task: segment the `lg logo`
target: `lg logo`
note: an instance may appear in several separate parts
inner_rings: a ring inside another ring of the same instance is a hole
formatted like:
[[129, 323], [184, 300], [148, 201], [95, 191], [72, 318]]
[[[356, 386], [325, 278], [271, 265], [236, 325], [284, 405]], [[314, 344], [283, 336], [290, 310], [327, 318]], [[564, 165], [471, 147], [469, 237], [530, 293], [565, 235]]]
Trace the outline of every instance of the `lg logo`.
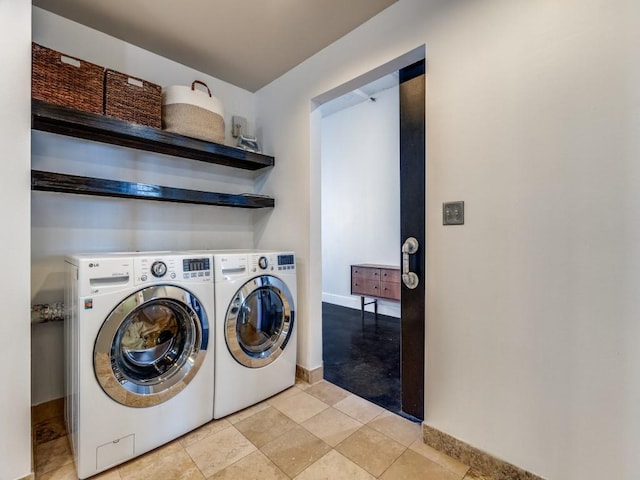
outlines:
[[96, 268], [100, 266], [98, 263], [89, 263], [89, 268]]

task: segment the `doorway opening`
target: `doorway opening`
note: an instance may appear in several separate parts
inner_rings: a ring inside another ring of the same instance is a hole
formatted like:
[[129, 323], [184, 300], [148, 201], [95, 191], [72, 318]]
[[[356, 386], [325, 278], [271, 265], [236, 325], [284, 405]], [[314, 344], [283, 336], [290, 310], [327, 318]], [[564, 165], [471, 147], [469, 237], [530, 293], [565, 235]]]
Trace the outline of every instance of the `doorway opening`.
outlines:
[[[321, 166], [320, 170], [322, 279], [323, 361], [325, 379], [395, 413], [415, 419], [423, 419], [424, 361], [424, 284], [420, 285], [422, 309], [400, 302], [400, 270], [402, 266], [401, 246], [406, 229], [401, 218], [401, 202], [407, 202], [401, 191], [401, 151], [406, 151], [407, 135], [406, 112], [401, 114], [403, 97], [400, 80], [407, 77], [405, 66], [416, 62], [406, 62], [366, 82], [361, 78], [349, 83], [350, 90], [320, 104], [320, 135]], [[359, 277], [359, 266], [377, 267], [377, 275], [386, 275], [381, 284], [378, 277], [377, 289], [383, 287], [387, 294], [377, 293], [363, 295], [353, 286], [364, 279]], [[424, 253], [411, 258], [410, 269], [423, 271]], [[407, 348], [407, 328], [415, 328], [416, 313], [423, 315], [411, 341], [411, 348]], [[422, 218], [424, 228], [424, 200], [415, 213]], [[402, 309], [407, 310], [414, 319], [410, 321], [402, 315]], [[424, 199], [425, 180], [419, 185]], [[398, 285], [388, 284], [384, 280], [394, 280]], [[421, 139], [424, 145], [424, 118]], [[425, 163], [424, 148], [421, 161]], [[425, 103], [423, 90], [422, 111]]]
[[363, 277], [354, 292], [352, 265], [383, 265], [391, 269], [399, 268], [398, 249], [400, 241], [399, 102], [399, 77], [397, 71], [387, 75], [329, 102], [322, 106], [322, 174], [321, 178], [322, 216], [323, 368], [326, 380], [395, 413], [401, 413], [400, 350], [400, 309], [398, 284], [395, 301], [356, 294], [359, 286], [369, 287], [373, 296], [380, 288], [379, 281], [374, 285], [378, 271], [363, 270], [363, 275], [374, 275], [369, 279]]

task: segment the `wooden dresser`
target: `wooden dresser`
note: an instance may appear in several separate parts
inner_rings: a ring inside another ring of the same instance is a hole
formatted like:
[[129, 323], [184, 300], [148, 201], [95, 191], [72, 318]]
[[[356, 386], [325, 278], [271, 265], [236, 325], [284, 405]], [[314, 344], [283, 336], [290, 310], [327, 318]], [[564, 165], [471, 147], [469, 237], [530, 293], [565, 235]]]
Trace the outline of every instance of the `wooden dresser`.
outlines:
[[[359, 264], [355, 265], [351, 265], [351, 294], [361, 296], [361, 315], [363, 323], [364, 321], [364, 307], [369, 304], [373, 304], [376, 318], [377, 320], [377, 300], [380, 299], [400, 301], [400, 268], [396, 266], [369, 264]], [[374, 299], [369, 302], [365, 302], [365, 296]]]

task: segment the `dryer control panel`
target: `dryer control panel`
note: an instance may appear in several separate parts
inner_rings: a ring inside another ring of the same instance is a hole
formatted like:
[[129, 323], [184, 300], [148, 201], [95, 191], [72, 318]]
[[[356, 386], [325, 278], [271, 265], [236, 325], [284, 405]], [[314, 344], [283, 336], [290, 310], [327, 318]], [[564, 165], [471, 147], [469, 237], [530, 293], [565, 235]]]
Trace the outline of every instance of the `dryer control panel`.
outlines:
[[285, 253], [277, 255], [277, 269], [281, 271], [285, 271], [289, 270], [290, 271], [295, 270], [295, 255], [292, 253]]
[[251, 272], [272, 272], [291, 273], [295, 271], [295, 255], [292, 253], [263, 253], [251, 255], [250, 258]]
[[211, 256], [207, 255], [190, 256], [180, 255], [171, 255], [167, 256], [146, 256], [134, 257], [134, 262], [135, 280], [136, 284], [143, 284], [153, 282], [157, 282], [160, 280], [186, 282], [209, 282], [213, 280], [213, 261]]

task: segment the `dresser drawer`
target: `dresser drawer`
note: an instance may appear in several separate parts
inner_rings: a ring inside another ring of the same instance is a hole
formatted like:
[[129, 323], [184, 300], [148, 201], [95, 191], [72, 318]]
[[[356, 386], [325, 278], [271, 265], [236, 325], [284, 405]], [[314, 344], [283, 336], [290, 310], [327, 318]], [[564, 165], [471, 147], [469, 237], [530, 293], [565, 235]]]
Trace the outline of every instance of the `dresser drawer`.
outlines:
[[374, 280], [357, 278], [352, 278], [352, 294], [357, 294], [370, 296], [374, 296], [376, 297], [380, 295], [380, 283], [378, 280]]
[[380, 297], [395, 300], [400, 300], [400, 283], [396, 283], [381, 281], [380, 284]]
[[400, 269], [386, 269], [382, 268], [384, 269], [380, 269], [380, 277], [381, 281], [392, 283], [400, 283]]
[[352, 278], [356, 278], [366, 280], [380, 280], [380, 269], [378, 268], [367, 267], [353, 266], [352, 269]]

